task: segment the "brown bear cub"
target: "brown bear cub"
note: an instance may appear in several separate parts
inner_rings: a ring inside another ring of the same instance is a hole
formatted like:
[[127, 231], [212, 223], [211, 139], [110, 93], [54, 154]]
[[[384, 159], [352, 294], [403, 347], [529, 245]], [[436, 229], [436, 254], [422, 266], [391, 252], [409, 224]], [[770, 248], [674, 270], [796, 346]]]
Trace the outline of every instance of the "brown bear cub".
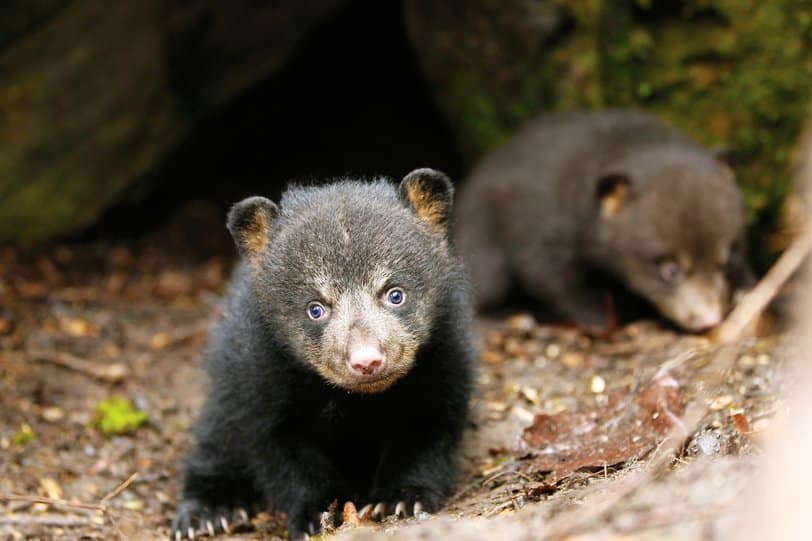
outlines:
[[513, 139], [481, 161], [462, 188], [456, 216], [456, 243], [471, 278], [477, 308], [487, 308], [504, 303], [511, 291], [520, 290], [525, 296], [544, 303], [564, 317], [589, 329], [607, 329], [609, 320], [605, 297], [597, 286], [608, 283], [602, 277], [648, 302], [667, 318], [688, 331], [702, 331], [717, 325], [728, 311], [734, 292], [750, 285], [752, 279], [745, 257], [745, 220], [742, 196], [728, 167], [682, 133], [650, 115], [625, 109], [596, 112], [571, 112], [540, 117], [521, 130]]
[[228, 227], [242, 255], [226, 298], [223, 317], [213, 332], [205, 358], [212, 385], [196, 430], [197, 444], [186, 459], [182, 501], [172, 525], [173, 538], [224, 532], [257, 503], [287, 512], [289, 536], [295, 540], [316, 532], [321, 514], [333, 500], [353, 502], [372, 517], [437, 511], [450, 494], [455, 474], [455, 455], [465, 423], [472, 382], [473, 356], [467, 283], [448, 239], [453, 187], [444, 173], [421, 168], [407, 175], [397, 188], [385, 179], [368, 182], [344, 180], [320, 187], [291, 187], [278, 205], [259, 196], [237, 203], [228, 214]]

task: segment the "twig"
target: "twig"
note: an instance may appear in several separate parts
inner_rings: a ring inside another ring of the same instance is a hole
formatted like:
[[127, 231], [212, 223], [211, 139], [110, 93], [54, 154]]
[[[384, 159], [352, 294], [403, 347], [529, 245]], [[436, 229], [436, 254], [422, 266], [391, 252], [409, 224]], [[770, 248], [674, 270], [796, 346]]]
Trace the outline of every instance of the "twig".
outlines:
[[754, 289], [747, 293], [741, 301], [717, 330], [716, 335], [721, 343], [729, 343], [739, 338], [747, 327], [765, 308], [776, 295], [778, 291], [799, 267], [808, 255], [812, 247], [812, 227], [807, 227], [802, 232], [783, 253], [779, 259]]
[[731, 500], [721, 504], [697, 506], [687, 506], [682, 509], [675, 510], [671, 508], [665, 509], [655, 508], [638, 511], [629, 511], [617, 517], [613, 521], [620, 532], [629, 533], [637, 532], [648, 529], [664, 527], [673, 524], [691, 521], [706, 521], [717, 517], [726, 512], [730, 512], [735, 500]]
[[11, 502], [15, 501], [33, 503], [41, 503], [73, 509], [93, 510], [103, 512], [107, 511], [107, 505], [103, 503], [96, 504], [92, 503], [77, 502], [68, 500], [51, 498], [40, 496], [22, 495], [14, 494], [4, 495], [0, 494], [0, 501], [7, 501]]
[[0, 517], [0, 525], [28, 525], [51, 526], [66, 527], [85, 526], [93, 524], [100, 525], [90, 517], [67, 516], [54, 514], [39, 514], [35, 515], [23, 514], [9, 514]]
[[118, 383], [129, 377], [130, 371], [128, 367], [122, 363], [100, 364], [90, 362], [68, 353], [55, 351], [47, 351], [36, 350], [27, 352], [27, 357], [31, 360], [51, 363], [66, 368], [79, 372], [99, 380], [110, 383]]
[[119, 495], [123, 491], [127, 488], [139, 477], [139, 473], [136, 472], [131, 475], [123, 482], [117, 487], [102, 498], [100, 501], [103, 504]]
[[[694, 433], [707, 413], [711, 395], [709, 389], [713, 385], [704, 385], [698, 389], [694, 400], [688, 405], [680, 423], [672, 422], [671, 430], [641, 469], [632, 472], [613, 482], [611, 487], [599, 493], [594, 493], [583, 499], [582, 504], [561, 513], [549, 523], [545, 540], [550, 541], [560, 540], [586, 529], [592, 521], [604, 515], [619, 501], [639, 488], [676, 455], [687, 437]], [[736, 359], [735, 350], [729, 345], [742, 337], [748, 325], [769, 303], [780, 288], [799, 266], [812, 248], [812, 228], [807, 228], [788, 248], [758, 285], [748, 293], [719, 329], [717, 336], [721, 345], [708, 368], [714, 368], [717, 374], [725, 374], [732, 366]], [[659, 371], [652, 381], [659, 376]]]

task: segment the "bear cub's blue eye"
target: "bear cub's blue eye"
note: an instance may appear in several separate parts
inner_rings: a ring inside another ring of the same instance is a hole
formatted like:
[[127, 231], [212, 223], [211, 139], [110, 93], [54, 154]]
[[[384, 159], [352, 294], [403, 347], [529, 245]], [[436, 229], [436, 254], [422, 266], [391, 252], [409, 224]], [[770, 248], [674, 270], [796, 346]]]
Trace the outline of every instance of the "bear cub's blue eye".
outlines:
[[307, 309], [308, 315], [312, 320], [318, 320], [324, 317], [326, 313], [325, 307], [321, 303], [313, 302], [309, 304]]
[[402, 289], [398, 288], [392, 288], [386, 293], [386, 298], [389, 304], [394, 305], [399, 305], [403, 303], [405, 299], [405, 293]]

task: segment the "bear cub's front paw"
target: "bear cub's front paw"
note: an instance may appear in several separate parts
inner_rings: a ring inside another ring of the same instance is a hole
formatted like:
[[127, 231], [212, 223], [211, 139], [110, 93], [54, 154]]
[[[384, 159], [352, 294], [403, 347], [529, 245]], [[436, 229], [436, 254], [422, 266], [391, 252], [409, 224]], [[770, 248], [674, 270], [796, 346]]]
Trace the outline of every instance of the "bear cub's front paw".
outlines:
[[230, 533], [238, 527], [241, 529], [247, 525], [250, 526], [249, 515], [244, 508], [219, 505], [207, 505], [200, 501], [192, 499], [184, 501], [179, 507], [171, 526], [171, 538], [177, 541], [181, 539], [193, 539], [198, 535], [214, 536], [221, 533]]

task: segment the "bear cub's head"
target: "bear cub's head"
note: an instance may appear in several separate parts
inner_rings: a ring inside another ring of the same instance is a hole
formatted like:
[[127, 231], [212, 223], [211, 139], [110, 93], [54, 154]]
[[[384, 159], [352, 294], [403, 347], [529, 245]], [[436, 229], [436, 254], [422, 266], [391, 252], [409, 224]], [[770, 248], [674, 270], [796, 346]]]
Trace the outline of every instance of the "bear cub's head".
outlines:
[[704, 331], [720, 323], [728, 311], [739, 275], [746, 266], [745, 241], [745, 213], [742, 195], [729, 168], [709, 153], [683, 153], [667, 149], [638, 156], [611, 165], [596, 183], [597, 234], [606, 264], [635, 292], [655, 305], [661, 313], [683, 328], [692, 331]]
[[251, 197], [232, 206], [227, 224], [250, 274], [251, 297], [273, 336], [296, 360], [331, 384], [352, 392], [374, 393], [386, 390], [412, 368], [418, 348], [427, 341], [440, 306], [453, 290], [456, 264], [448, 246], [448, 231], [453, 193], [452, 184], [444, 174], [430, 169], [418, 169], [407, 175], [397, 188], [385, 179], [368, 182], [345, 180], [318, 187], [290, 187], [283, 195], [279, 206], [264, 197]]

